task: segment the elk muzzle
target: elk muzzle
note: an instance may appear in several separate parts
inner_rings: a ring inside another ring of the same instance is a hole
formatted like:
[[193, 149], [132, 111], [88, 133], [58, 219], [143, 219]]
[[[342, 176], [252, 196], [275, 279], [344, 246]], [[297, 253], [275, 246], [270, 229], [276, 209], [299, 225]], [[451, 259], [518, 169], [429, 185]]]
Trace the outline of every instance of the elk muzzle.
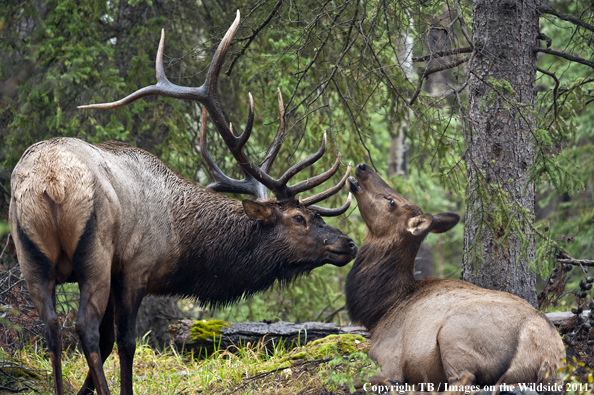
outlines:
[[343, 234], [341, 234], [332, 241], [326, 239], [323, 241], [324, 245], [324, 252], [327, 258], [327, 262], [338, 267], [344, 266], [356, 257], [358, 248], [351, 238]]

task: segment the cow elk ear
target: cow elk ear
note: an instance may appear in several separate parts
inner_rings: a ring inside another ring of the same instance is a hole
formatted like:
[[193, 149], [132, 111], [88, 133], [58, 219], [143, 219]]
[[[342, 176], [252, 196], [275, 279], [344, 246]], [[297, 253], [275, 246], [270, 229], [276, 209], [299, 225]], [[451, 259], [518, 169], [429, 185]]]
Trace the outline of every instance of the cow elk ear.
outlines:
[[245, 214], [251, 219], [261, 221], [266, 226], [275, 224], [277, 220], [277, 216], [273, 208], [269, 205], [258, 202], [252, 200], [246, 199], [242, 201]]
[[432, 225], [433, 221], [433, 216], [429, 214], [424, 214], [408, 219], [407, 229], [410, 233], [416, 236], [419, 236], [429, 231]]
[[433, 216], [433, 223], [430, 232], [435, 233], [441, 233], [445, 232], [449, 230], [458, 223], [460, 218], [458, 214], [452, 213], [441, 213]]

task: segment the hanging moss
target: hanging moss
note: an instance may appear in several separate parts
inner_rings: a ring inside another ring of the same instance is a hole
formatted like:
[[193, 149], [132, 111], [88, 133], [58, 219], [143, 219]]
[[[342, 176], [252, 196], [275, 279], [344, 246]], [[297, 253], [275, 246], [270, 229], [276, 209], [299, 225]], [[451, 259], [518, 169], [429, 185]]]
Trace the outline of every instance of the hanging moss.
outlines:
[[218, 335], [220, 335], [221, 329], [226, 328], [230, 326], [227, 322], [220, 320], [197, 320], [192, 326], [190, 330], [190, 338], [192, 343], [198, 343], [207, 341], [212, 339]]

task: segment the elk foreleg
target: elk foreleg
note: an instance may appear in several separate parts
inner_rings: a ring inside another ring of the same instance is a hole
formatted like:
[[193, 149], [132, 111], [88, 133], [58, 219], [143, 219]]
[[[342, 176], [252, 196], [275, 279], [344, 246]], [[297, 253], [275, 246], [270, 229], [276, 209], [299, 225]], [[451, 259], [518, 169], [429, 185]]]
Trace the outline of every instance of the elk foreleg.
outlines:
[[[111, 353], [115, 342], [114, 321], [114, 304], [113, 297], [110, 297], [107, 307], [99, 328], [100, 338], [100, 348], [102, 363], [104, 363], [107, 358]], [[91, 372], [89, 371], [83, 385], [77, 395], [89, 395], [93, 393], [95, 389], [95, 385], [92, 378]]]
[[136, 321], [137, 315], [140, 305], [145, 293], [145, 288], [141, 286], [135, 281], [126, 280], [124, 275], [120, 274], [114, 277], [114, 297], [117, 302], [115, 308], [115, 319], [117, 330], [117, 336], [118, 352], [120, 359], [120, 395], [133, 395], [133, 362], [136, 346]]

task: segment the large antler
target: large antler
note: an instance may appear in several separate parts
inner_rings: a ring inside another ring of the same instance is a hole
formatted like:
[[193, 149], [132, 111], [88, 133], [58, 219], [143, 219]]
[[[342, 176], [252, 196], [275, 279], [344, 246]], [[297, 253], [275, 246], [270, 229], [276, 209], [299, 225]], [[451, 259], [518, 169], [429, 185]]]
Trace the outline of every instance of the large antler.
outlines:
[[[217, 191], [244, 193], [254, 195], [260, 200], [266, 200], [268, 196], [266, 188], [272, 191], [280, 203], [294, 198], [296, 194], [314, 188], [327, 180], [335, 174], [339, 167], [341, 156], [339, 152], [332, 168], [319, 175], [291, 186], [287, 185], [288, 181], [300, 171], [311, 165], [323, 156], [326, 146], [326, 132], [324, 136], [321, 147], [315, 154], [296, 164], [286, 171], [277, 181], [268, 174], [284, 138], [284, 107], [279, 89], [279, 109], [281, 117], [281, 124], [273, 142], [261, 167], [254, 164], [245, 154], [242, 149], [251, 134], [254, 116], [253, 98], [250, 93], [248, 105], [249, 113], [245, 130], [239, 137], [235, 136], [230, 125], [228, 126], [224, 118], [217, 98], [216, 89], [219, 73], [232, 39], [239, 25], [240, 15], [238, 10], [236, 18], [219, 45], [212, 61], [204, 84], [198, 88], [179, 86], [170, 82], [165, 75], [163, 63], [164, 37], [164, 30], [162, 30], [156, 61], [156, 74], [157, 84], [142, 88], [116, 102], [78, 106], [82, 109], [109, 109], [123, 106], [147, 95], [157, 95], [181, 99], [188, 99], [200, 102], [211, 116], [212, 120], [228, 148], [246, 175], [244, 180], [235, 180], [228, 177], [220, 170], [209, 155], [206, 147], [205, 112], [202, 116], [201, 150], [211, 174], [215, 177], [215, 182], [208, 186]], [[350, 165], [346, 174], [338, 185], [323, 193], [302, 201], [306, 205], [310, 205], [332, 195], [342, 188], [350, 171]], [[338, 211], [344, 212], [348, 206], [344, 206], [329, 212], [325, 209], [314, 206], [312, 208], [324, 215], [337, 215]]]

